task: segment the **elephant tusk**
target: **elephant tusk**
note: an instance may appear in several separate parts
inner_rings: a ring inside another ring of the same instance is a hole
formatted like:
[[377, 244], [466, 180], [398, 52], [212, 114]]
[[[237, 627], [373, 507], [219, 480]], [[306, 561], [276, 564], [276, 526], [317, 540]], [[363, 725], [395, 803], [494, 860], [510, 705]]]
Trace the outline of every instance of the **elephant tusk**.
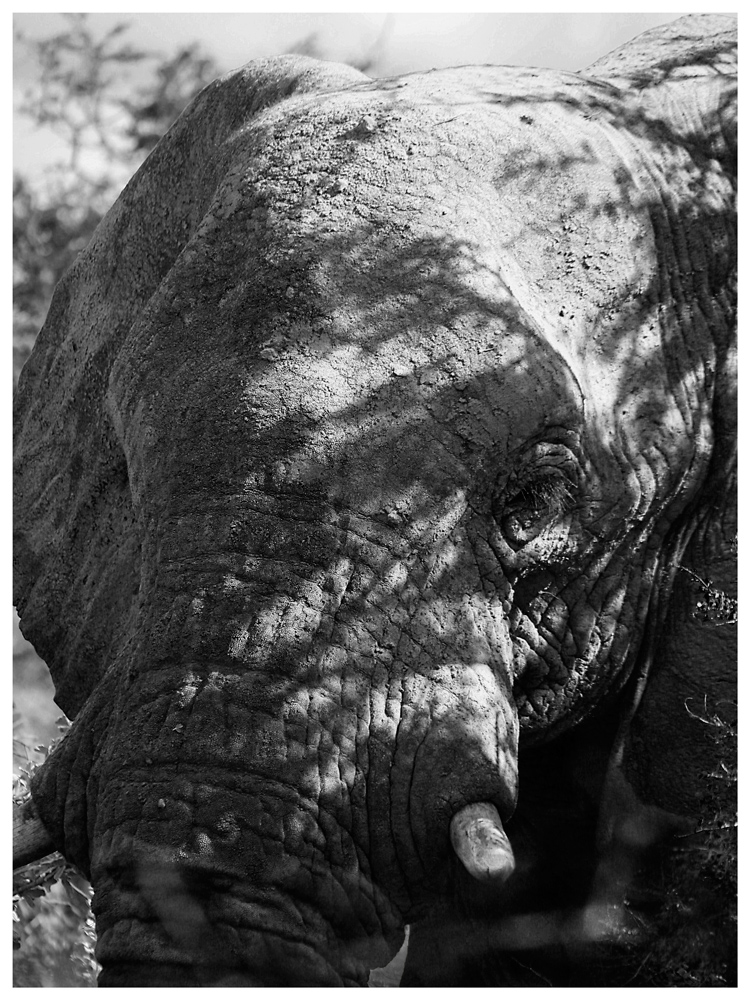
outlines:
[[450, 825], [451, 843], [458, 857], [468, 872], [477, 880], [501, 883], [507, 880], [515, 869], [515, 861], [512, 847], [503, 826], [497, 809], [489, 803], [481, 802], [466, 806], [454, 815]]

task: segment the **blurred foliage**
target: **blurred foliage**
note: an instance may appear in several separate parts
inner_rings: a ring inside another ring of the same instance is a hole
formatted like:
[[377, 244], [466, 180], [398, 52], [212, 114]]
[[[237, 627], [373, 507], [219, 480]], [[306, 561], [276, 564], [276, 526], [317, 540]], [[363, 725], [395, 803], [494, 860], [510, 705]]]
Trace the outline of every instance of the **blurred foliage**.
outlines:
[[[390, 13], [385, 16], [380, 31], [369, 47], [358, 55], [351, 53], [345, 62], [361, 72], [373, 76], [380, 75], [381, 66], [395, 22], [395, 15]], [[304, 55], [324, 60], [332, 60], [336, 61], [341, 58], [330, 51], [330, 40], [325, 38], [320, 32], [312, 32], [294, 44], [288, 51], [295, 54]]]
[[[95, 987], [98, 968], [94, 955], [95, 937], [94, 921], [91, 909], [92, 890], [85, 878], [59, 854], [55, 853], [14, 871], [13, 881], [14, 955], [14, 987]], [[13, 791], [14, 806], [29, 798], [29, 781], [35, 769], [42, 763], [64, 736], [71, 723], [63, 716], [57, 720], [58, 737], [48, 745], [38, 745], [31, 748], [21, 739], [22, 721], [20, 714], [14, 710], [14, 758], [16, 762]]]
[[657, 895], [651, 912], [645, 919], [641, 913], [640, 940], [634, 958], [637, 967], [627, 985], [635, 987], [737, 987], [738, 862], [737, 763], [737, 727], [705, 705], [696, 713], [686, 704], [687, 711], [704, 724], [717, 751], [718, 765], [706, 778], [701, 809], [702, 820], [695, 832], [678, 838], [662, 862], [662, 871], [657, 874], [667, 891]]
[[[738, 601], [722, 591], [716, 588], [711, 580], [706, 581], [687, 568], [683, 567], [682, 572], [687, 573], [699, 586], [701, 595], [696, 604], [696, 609], [693, 615], [695, 619], [715, 625], [738, 625]], [[735, 538], [735, 553], [737, 543]]]
[[45, 868], [39, 864], [22, 869], [14, 878], [14, 968], [13, 985], [20, 987], [95, 987], [98, 968], [94, 955], [95, 938], [94, 921], [90, 907], [91, 889], [85, 879], [65, 862], [61, 855], [56, 854], [45, 860]]

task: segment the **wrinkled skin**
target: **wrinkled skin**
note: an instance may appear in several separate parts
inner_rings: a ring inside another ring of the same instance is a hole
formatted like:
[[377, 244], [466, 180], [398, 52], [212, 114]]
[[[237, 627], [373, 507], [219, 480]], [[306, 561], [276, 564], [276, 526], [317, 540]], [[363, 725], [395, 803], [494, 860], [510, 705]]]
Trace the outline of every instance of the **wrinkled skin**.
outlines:
[[[699, 814], [699, 785], [715, 762], [685, 699], [719, 710], [733, 701], [731, 627], [719, 629], [693, 615], [694, 575], [730, 586], [733, 536], [734, 131], [733, 18], [688, 17], [647, 34], [579, 75], [484, 66], [374, 82], [351, 69], [292, 57], [251, 64], [206, 88], [147, 160], [60, 286], [17, 395], [17, 601], [24, 631], [50, 666], [60, 706], [77, 722], [33, 783], [35, 806], [62, 852], [93, 879], [103, 986], [357, 985], [394, 955], [412, 924], [404, 984], [576, 983], [578, 951], [537, 926], [534, 946], [552, 942], [535, 973], [523, 922], [510, 917], [608, 903], [623, 878], [601, 884], [601, 872], [621, 863], [634, 816], [642, 835], [625, 874], [640, 865], [639, 849], [688, 828]], [[472, 802], [495, 805], [516, 853], [516, 871], [504, 885], [475, 883], [458, 864], [448, 838], [451, 817]]]

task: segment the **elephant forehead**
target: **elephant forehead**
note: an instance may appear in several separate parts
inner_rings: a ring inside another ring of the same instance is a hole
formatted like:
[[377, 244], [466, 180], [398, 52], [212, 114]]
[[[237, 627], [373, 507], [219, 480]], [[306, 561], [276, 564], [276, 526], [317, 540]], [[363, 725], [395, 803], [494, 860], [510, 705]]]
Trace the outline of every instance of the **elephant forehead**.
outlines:
[[[468, 184], [466, 166], [449, 150], [418, 157], [428, 177], [412, 174], [412, 152], [393, 165], [389, 143], [368, 140], [370, 124], [353, 119], [358, 138], [345, 140], [352, 113], [338, 129], [331, 126], [311, 144], [305, 160], [294, 152], [320, 109], [303, 103], [296, 113], [264, 120], [275, 140], [260, 163], [234, 149], [235, 167], [228, 171], [202, 223], [132, 332], [124, 360], [117, 363], [112, 384], [132, 457], [131, 474], [152, 455], [149, 478], [155, 466], [197, 483], [246, 469], [248, 478], [269, 467], [315, 478], [347, 465], [366, 489], [389, 481], [403, 492], [420, 479], [452, 488], [471, 479], [479, 468], [550, 424], [576, 425], [581, 409], [580, 391], [566, 361], [521, 304], [504, 272], [503, 230], [486, 207], [493, 187]], [[339, 183], [332, 165], [357, 182], [355, 191]], [[250, 143], [246, 132], [233, 141]]]
[[[512, 72], [493, 66], [409, 77], [389, 84], [373, 84], [345, 94], [308, 97], [273, 110], [229, 141], [233, 162], [198, 233], [214, 259], [242, 257], [221, 299], [222, 308], [241, 317], [253, 306], [265, 315], [266, 350], [275, 350], [308, 317], [342, 341], [382, 345], [407, 325], [422, 338], [433, 328], [475, 330], [488, 323], [527, 335], [531, 327], [569, 360], [577, 378], [603, 360], [613, 371], [622, 369], [622, 357], [645, 357], [658, 342], [643, 349], [663, 289], [652, 216], [662, 196], [653, 174], [642, 167], [648, 144], [629, 135], [628, 118], [608, 89], [565, 74]], [[596, 393], [606, 411], [618, 401], [605, 391], [617, 381], [600, 370]], [[675, 174], [685, 168], [684, 155], [675, 151]], [[198, 246], [201, 269], [212, 265]], [[599, 350], [588, 349], [595, 333]], [[263, 142], [263, 156], [252, 154]]]
[[[273, 454], [290, 468], [330, 467], [330, 457], [370, 470], [374, 479], [413, 480], [429, 455], [433, 478], [464, 481], [492, 449], [499, 456], [555, 423], [569, 428], [580, 422], [584, 392], [601, 425], [602, 440], [619, 433], [620, 416], [661, 398], [668, 378], [657, 351], [661, 338], [656, 244], [649, 214], [660, 197], [652, 178], [642, 179], [641, 160], [616, 100], [607, 89], [568, 75], [526, 72], [514, 79], [505, 70], [450, 72], [364, 85], [341, 94], [303, 95], [266, 111], [230, 135], [219, 156], [226, 167], [201, 222], [132, 332], [112, 375], [113, 395], [134, 471], [151, 456], [161, 471], [167, 454], [193, 483], [267, 464]], [[643, 428], [659, 426], [658, 413]], [[423, 450], [408, 445], [422, 436]], [[443, 448], [442, 466], [432, 456]]]
[[[502, 327], [507, 336], [495, 346], [498, 372], [511, 370], [515, 334], [525, 341], [524, 354], [536, 359], [551, 400], [560, 384], [565, 404], [585, 394], [591, 423], [604, 443], [630, 438], [632, 456], [647, 452], [658, 439], [682, 440], [684, 425], [692, 423], [699, 393], [684, 365], [677, 363], [688, 387], [689, 402], [674, 391], [674, 359], [664, 357], [663, 344], [696, 337], [693, 329], [672, 302], [672, 295], [692, 297], [698, 284], [677, 269], [673, 244], [685, 241], [698, 274], [706, 273], [705, 262], [726, 250], [732, 233], [723, 222], [732, 193], [717, 164], [698, 165], [684, 147], [644, 130], [633, 107], [625, 107], [611, 88], [572, 75], [483, 67], [408, 78], [396, 84], [361, 90], [357, 109], [337, 136], [345, 140], [346, 156], [330, 158], [337, 175], [328, 202], [309, 202], [301, 215], [324, 221], [323, 243], [333, 251], [321, 254], [316, 265], [322, 287], [336, 288], [352, 313], [340, 328], [378, 338], [406, 315], [421, 332], [431, 325], [470, 330], [472, 340], [485, 325]], [[534, 413], [533, 382], [520, 375], [503, 383], [506, 390], [530, 394], [528, 409], [515, 408], [515, 425], [523, 434], [529, 429], [517, 416]], [[556, 354], [555, 376], [543, 364], [549, 350]], [[703, 449], [707, 432], [702, 425], [694, 437]], [[675, 275], [671, 287], [664, 274], [671, 269]]]
[[[137, 489], [139, 467], [149, 482], [170, 479], [193, 489], [240, 477], [257, 486], [268, 478], [336, 485], [354, 503], [353, 486], [379, 504], [379, 491], [408, 504], [422, 488], [432, 494], [466, 488], [481, 474], [492, 478], [504, 454], [551, 424], [574, 428], [582, 413], [580, 394], [569, 367], [521, 307], [496, 270], [478, 278], [475, 253], [457, 245], [448, 264], [431, 253], [424, 233], [384, 233], [362, 224], [345, 260], [322, 249], [305, 250], [304, 219], [268, 257], [254, 260], [252, 281], [243, 273], [222, 283], [209, 280], [233, 240], [231, 223], [184, 254], [136, 331], [128, 365], [120, 365], [112, 383], [130, 453], [130, 471]], [[400, 264], [392, 270], [393, 253], [402, 255]], [[184, 302], [177, 314], [174, 299]]]

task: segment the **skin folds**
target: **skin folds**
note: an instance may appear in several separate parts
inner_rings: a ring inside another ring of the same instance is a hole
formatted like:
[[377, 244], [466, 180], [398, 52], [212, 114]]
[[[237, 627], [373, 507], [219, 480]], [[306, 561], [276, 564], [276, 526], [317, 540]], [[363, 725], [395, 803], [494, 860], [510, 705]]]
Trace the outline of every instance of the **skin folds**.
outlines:
[[[716, 477], [732, 477], [731, 349], [735, 255], [727, 74], [707, 73], [731, 44], [732, 19], [709, 17], [630, 43], [640, 85], [622, 77], [625, 55], [586, 75], [483, 66], [374, 82], [349, 69], [284, 57], [240, 69], [207, 88], [149, 157], [58, 289], [45, 328], [22, 376], [17, 402], [17, 596], [24, 630], [50, 665], [60, 704], [77, 723], [34, 782], [35, 806], [56, 844], [94, 881], [102, 985], [355, 985], [392, 957], [412, 924], [406, 978], [418, 985], [461, 985], [467, 954], [504, 954], [519, 943], [494, 933], [503, 915], [585, 898], [595, 879], [597, 830], [620, 830], [619, 804], [600, 818], [601, 802], [636, 801], [678, 817], [692, 812], [664, 794], [680, 762], [645, 777], [640, 757], [688, 687], [712, 698], [722, 685], [679, 645], [690, 613], [670, 597], [684, 555], [697, 574], [728, 559], [730, 513], [715, 527]], [[675, 83], [660, 103], [666, 43], [711, 129], [688, 128]], [[514, 982], [493, 958], [481, 985]]]

